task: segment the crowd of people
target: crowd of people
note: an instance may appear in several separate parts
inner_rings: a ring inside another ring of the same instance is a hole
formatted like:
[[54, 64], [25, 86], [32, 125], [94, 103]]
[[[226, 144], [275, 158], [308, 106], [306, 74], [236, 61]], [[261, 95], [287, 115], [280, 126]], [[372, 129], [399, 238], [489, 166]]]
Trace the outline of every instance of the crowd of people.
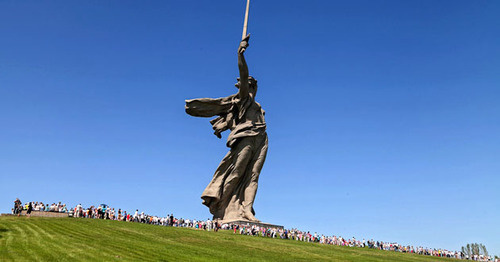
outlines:
[[322, 244], [363, 248], [368, 248], [388, 251], [417, 254], [429, 256], [453, 258], [477, 261], [498, 261], [491, 257], [479, 256], [469, 257], [459, 251], [452, 251], [444, 249], [417, 247], [390, 242], [376, 241], [372, 239], [368, 240], [363, 239], [359, 240], [354, 237], [350, 238], [344, 238], [340, 236], [327, 236], [296, 229], [288, 229], [273, 227], [267, 227], [256, 225], [228, 224], [226, 223], [222, 224], [215, 220], [203, 220], [175, 218], [173, 214], [169, 214], [164, 217], [146, 214], [136, 209], [134, 213], [129, 213], [125, 210], [112, 208], [104, 204], [97, 206], [91, 206], [86, 208], [79, 204], [72, 208], [68, 209], [65, 204], [58, 203], [46, 204], [42, 202], [29, 202], [23, 205], [19, 199], [16, 199], [12, 213], [19, 214], [23, 210], [31, 210], [49, 212], [59, 212], [68, 213], [69, 216], [80, 218], [102, 219], [142, 223], [154, 225], [190, 228], [201, 230], [213, 231], [224, 230], [231, 230], [236, 234], [284, 239], [295, 241], [312, 242]]
[[[444, 249], [436, 249], [420, 247], [416, 247], [408, 245], [402, 245], [395, 243], [361, 239], [363, 240], [358, 240], [354, 237], [350, 238], [344, 238], [340, 236], [330, 236], [320, 235], [316, 233], [312, 234], [309, 232], [302, 231], [297, 229], [290, 229], [268, 228], [254, 225], [249, 227], [241, 226], [239, 228], [239, 233], [248, 235], [286, 239], [308, 242], [314, 242], [322, 244], [353, 247], [378, 249], [381, 250], [415, 254], [439, 257], [443, 257], [461, 259], [466, 259], [478, 261], [493, 261], [493, 258], [489, 257], [478, 256], [471, 258], [465, 256], [462, 252], [456, 251], [451, 251]], [[233, 227], [234, 232], [237, 232], [236, 227]]]
[[54, 203], [50, 204], [45, 204], [42, 202], [28, 202], [23, 205], [21, 201], [17, 198], [14, 202], [14, 208], [12, 208], [12, 214], [17, 215], [19, 216], [23, 210], [26, 210], [26, 215], [30, 215], [32, 211], [53, 212], [66, 213], [70, 211], [66, 208], [66, 204], [62, 204], [60, 201], [58, 204]]

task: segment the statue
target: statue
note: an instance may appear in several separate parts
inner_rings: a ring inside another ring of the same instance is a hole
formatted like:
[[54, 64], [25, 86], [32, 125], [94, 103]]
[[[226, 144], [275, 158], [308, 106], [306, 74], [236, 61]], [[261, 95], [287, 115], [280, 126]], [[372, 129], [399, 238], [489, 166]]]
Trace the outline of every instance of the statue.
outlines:
[[226, 130], [231, 130], [227, 140], [227, 145], [230, 149], [219, 165], [211, 181], [202, 194], [203, 204], [207, 206], [215, 219], [223, 221], [232, 221], [241, 220], [255, 222], [260, 222], [255, 217], [253, 206], [258, 186], [258, 179], [266, 157], [268, 146], [268, 141], [264, 116], [265, 112], [255, 100], [257, 89], [257, 81], [249, 73], [244, 54], [248, 46], [249, 34], [241, 42], [238, 49], [238, 64], [240, 77], [235, 85], [239, 90], [236, 94], [227, 97], [215, 99], [206, 98], [186, 100], [186, 112], [190, 115], [200, 117], [207, 117], [218, 116], [210, 121], [217, 137], [221, 138], [221, 133]]

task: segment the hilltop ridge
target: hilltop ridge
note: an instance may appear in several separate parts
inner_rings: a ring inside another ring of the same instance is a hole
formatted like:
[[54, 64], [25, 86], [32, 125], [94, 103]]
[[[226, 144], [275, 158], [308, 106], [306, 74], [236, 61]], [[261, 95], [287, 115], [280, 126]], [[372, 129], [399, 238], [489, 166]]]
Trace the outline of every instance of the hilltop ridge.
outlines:
[[0, 221], [0, 257], [1, 261], [32, 260], [44, 261], [65, 260], [82, 260], [131, 261], [135, 260], [156, 261], [458, 261], [458, 260], [382, 251], [365, 248], [354, 248], [325, 245], [289, 240], [274, 239], [234, 234], [230, 231], [210, 232], [184, 228], [154, 226], [140, 223], [130, 223], [117, 221], [71, 218], [50, 218], [1, 216]]

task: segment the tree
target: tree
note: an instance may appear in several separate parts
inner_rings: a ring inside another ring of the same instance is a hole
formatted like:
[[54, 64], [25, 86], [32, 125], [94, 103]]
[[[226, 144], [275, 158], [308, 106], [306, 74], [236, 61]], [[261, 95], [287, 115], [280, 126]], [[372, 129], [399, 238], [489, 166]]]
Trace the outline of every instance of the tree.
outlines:
[[487, 249], [486, 249], [485, 245], [476, 243], [471, 243], [464, 246], [462, 248], [462, 253], [470, 258], [476, 255], [478, 255], [476, 256], [482, 255], [487, 257], [488, 255]]

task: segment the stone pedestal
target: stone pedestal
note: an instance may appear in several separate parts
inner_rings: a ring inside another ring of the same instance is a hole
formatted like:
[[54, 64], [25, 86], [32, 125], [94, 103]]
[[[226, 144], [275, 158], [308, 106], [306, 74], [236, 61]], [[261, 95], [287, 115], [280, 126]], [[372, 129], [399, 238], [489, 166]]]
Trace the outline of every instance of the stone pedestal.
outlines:
[[270, 224], [271, 223], [258, 222], [254, 222], [242, 220], [230, 220], [226, 221], [219, 221], [219, 223], [224, 224], [234, 224], [242, 226], [256, 226], [270, 228], [284, 229], [284, 227], [280, 225]]
[[[50, 212], [40, 211], [32, 211], [30, 215], [33, 217], [68, 217], [69, 215], [69, 213]], [[27, 211], [25, 210], [24, 209], [21, 213], [21, 216], [25, 216], [27, 215]]]

